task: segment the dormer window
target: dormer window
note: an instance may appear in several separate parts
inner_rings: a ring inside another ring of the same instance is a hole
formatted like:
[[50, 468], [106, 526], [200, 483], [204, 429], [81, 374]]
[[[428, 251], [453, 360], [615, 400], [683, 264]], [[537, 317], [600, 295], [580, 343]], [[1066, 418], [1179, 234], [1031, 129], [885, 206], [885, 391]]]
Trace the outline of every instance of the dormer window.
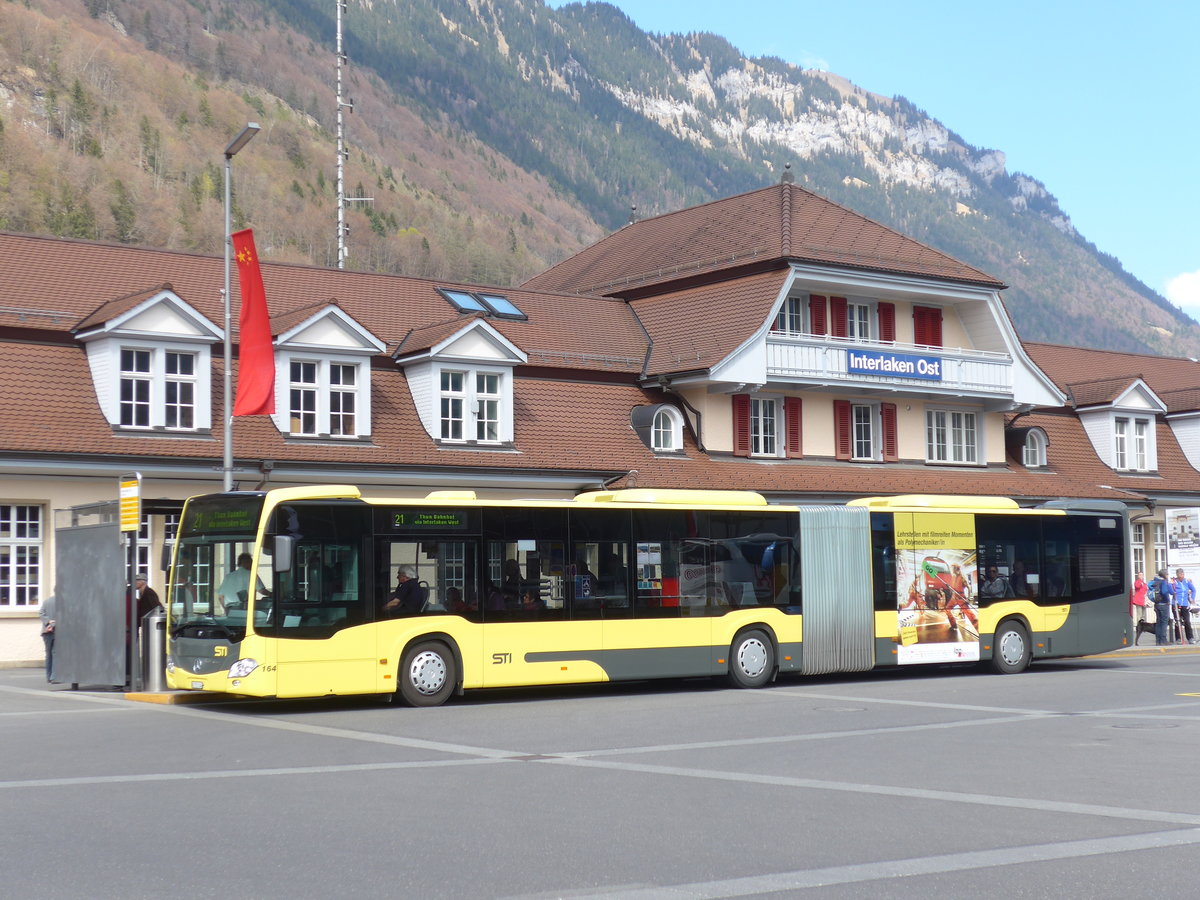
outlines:
[[1047, 451], [1048, 442], [1045, 433], [1039, 428], [1030, 428], [1026, 433], [1023, 448], [1022, 463], [1027, 468], [1042, 468], [1048, 464]]
[[447, 441], [464, 441], [470, 439], [483, 443], [494, 443], [500, 441], [503, 397], [504, 374], [499, 372], [476, 371], [470, 372], [443, 369], [440, 375], [441, 390], [440, 405], [440, 438]]
[[1147, 471], [1151, 470], [1149, 445], [1150, 421], [1146, 418], [1123, 416], [1116, 416], [1114, 420], [1114, 468], [1119, 470], [1140, 471]]
[[284, 330], [276, 340], [276, 412], [273, 417], [279, 430], [295, 438], [339, 439], [361, 439], [370, 436], [371, 383], [369, 357], [384, 350], [384, 345], [336, 305], [321, 304], [295, 317], [297, 324]]
[[212, 417], [211, 345], [222, 338], [218, 329], [175, 295], [168, 285], [110, 302], [76, 329], [77, 336], [85, 345], [100, 408], [111, 427], [132, 432], [158, 432], [191, 433], [210, 430]]
[[429, 436], [444, 446], [459, 449], [502, 449], [514, 442], [514, 405], [513, 368], [528, 361], [526, 355], [486, 321], [476, 317], [466, 322], [445, 323], [411, 335], [396, 353], [395, 359], [404, 369], [419, 419]]
[[684, 419], [678, 408], [670, 404], [661, 403], [634, 407], [631, 411], [630, 423], [639, 438], [645, 446], [656, 453], [669, 454], [683, 454], [683, 435]]
[[652, 430], [652, 449], [659, 452], [672, 452], [682, 448], [681, 435], [681, 424], [677, 413], [673, 415], [670, 410], [663, 408], [658, 411], [653, 419]]

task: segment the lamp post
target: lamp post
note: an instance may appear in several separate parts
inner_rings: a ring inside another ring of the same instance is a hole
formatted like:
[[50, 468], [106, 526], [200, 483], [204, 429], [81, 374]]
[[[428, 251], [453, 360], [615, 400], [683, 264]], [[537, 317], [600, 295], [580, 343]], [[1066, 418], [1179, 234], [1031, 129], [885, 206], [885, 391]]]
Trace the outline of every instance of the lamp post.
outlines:
[[257, 123], [250, 122], [240, 131], [224, 150], [224, 288], [223, 292], [224, 348], [223, 410], [224, 416], [223, 447], [223, 490], [227, 492], [233, 489], [231, 369], [231, 307], [230, 288], [231, 222], [231, 160], [254, 136], [261, 129]]

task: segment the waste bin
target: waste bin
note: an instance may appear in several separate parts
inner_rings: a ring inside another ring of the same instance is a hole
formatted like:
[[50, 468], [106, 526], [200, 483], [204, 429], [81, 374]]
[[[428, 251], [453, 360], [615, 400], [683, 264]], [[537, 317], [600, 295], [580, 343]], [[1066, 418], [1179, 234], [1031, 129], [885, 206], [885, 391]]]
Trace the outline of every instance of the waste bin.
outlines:
[[159, 692], [165, 690], [165, 629], [166, 617], [165, 610], [159, 606], [145, 614], [142, 620], [142, 670], [144, 691]]

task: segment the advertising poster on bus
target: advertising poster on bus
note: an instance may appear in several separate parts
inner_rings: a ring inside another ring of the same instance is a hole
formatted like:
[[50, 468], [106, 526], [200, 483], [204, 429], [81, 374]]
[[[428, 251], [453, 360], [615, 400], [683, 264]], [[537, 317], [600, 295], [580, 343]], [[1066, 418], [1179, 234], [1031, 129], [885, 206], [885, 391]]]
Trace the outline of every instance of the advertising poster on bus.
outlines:
[[977, 588], [978, 583], [976, 541], [973, 516], [949, 513], [919, 513], [895, 516], [898, 627], [899, 631], [898, 663], [902, 664], [971, 661], [979, 660]]
[[1167, 562], [1172, 571], [1177, 568], [1192, 569], [1200, 565], [1200, 508], [1181, 508], [1166, 510], [1166, 522], [1168, 546], [1167, 553]]

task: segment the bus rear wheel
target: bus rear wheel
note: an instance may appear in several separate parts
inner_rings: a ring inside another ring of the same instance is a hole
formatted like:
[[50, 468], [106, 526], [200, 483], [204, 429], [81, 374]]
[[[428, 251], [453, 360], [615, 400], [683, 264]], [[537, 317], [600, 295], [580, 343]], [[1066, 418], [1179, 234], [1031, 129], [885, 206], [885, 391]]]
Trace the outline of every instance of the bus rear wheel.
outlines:
[[440, 705], [446, 701], [456, 687], [456, 666], [453, 654], [445, 644], [433, 640], [413, 645], [404, 655], [399, 671], [399, 693], [407, 704], [414, 707], [430, 707]]
[[1028, 666], [1031, 656], [1031, 647], [1028, 632], [1019, 622], [1008, 621], [1001, 624], [995, 632], [993, 642], [993, 654], [991, 662], [992, 671], [999, 674], [1016, 674], [1025, 670]]
[[729, 680], [732, 685], [739, 688], [756, 688], [765, 685], [772, 677], [774, 666], [774, 647], [769, 637], [760, 630], [750, 630], [736, 636], [730, 648], [729, 665]]

